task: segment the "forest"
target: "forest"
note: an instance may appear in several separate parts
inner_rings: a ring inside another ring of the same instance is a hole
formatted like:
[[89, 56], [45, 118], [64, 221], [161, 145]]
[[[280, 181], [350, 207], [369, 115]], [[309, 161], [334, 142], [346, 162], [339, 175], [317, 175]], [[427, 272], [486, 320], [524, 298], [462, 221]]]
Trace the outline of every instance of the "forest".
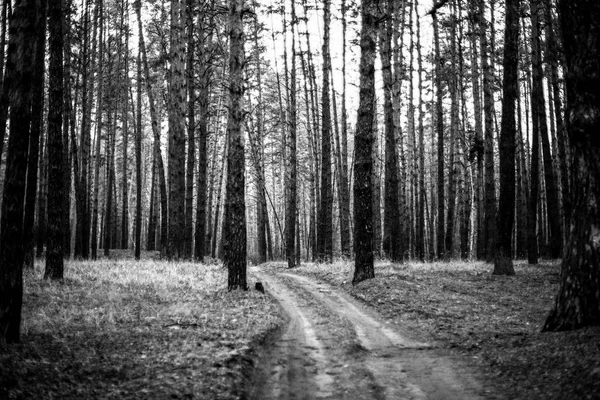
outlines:
[[278, 265], [293, 271], [304, 265], [321, 267], [315, 276], [342, 262], [353, 286], [376, 277], [381, 263], [392, 266], [475, 264], [487, 275], [510, 277], [547, 263], [560, 266], [541, 331], [564, 331], [600, 325], [600, 43], [600, 7], [593, 0], [335, 0], [2, 0], [0, 31], [0, 191], [2, 195], [0, 230], [0, 347], [21, 341], [22, 310], [28, 306], [27, 280], [41, 268], [44, 281], [69, 282], [69, 268], [83, 268], [130, 254], [142, 266], [151, 260], [203, 268], [218, 265], [226, 272], [226, 282], [217, 281], [231, 292], [255, 287], [251, 280], [266, 273], [255, 266]]

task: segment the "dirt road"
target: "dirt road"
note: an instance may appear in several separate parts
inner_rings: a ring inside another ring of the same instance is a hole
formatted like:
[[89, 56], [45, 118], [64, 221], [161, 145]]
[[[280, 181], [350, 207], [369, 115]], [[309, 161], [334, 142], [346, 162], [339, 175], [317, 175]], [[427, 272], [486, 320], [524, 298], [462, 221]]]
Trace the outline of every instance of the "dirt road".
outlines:
[[255, 267], [253, 271], [265, 285], [266, 291], [278, 300], [289, 319], [279, 339], [267, 350], [257, 368], [254, 384], [248, 394], [251, 399], [472, 399], [496, 397], [478, 382], [474, 374], [459, 360], [451, 358], [448, 353], [432, 344], [422, 342], [409, 333], [385, 323], [376, 313], [345, 294], [324, 283], [307, 277], [285, 272], [277, 272]]

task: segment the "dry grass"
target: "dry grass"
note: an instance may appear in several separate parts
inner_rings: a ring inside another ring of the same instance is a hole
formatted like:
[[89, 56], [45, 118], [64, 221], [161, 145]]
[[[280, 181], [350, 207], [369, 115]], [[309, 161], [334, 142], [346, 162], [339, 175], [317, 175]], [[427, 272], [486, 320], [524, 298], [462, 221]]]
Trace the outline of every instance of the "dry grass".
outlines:
[[171, 263], [151, 260], [140, 262], [110, 259], [94, 262], [71, 262], [66, 265], [66, 279], [61, 284], [42, 280], [43, 264], [38, 263], [34, 272], [26, 273], [22, 330], [22, 344], [10, 347], [0, 354], [0, 398], [208, 398], [238, 398], [242, 392], [245, 375], [254, 358], [252, 348], [280, 323], [279, 309], [272, 299], [255, 291], [241, 292], [226, 292], [226, 271], [219, 266], [188, 263]]
[[454, 261], [445, 263], [409, 263], [398, 265], [383, 262], [376, 264], [376, 278], [351, 286], [353, 264], [346, 262], [337, 262], [331, 265], [306, 264], [296, 270], [300, 273], [309, 274], [339, 287], [378, 310], [386, 318], [426, 339], [472, 360], [484, 372], [489, 384], [497, 387], [507, 398], [548, 399], [600, 399], [600, 329], [592, 328], [572, 332], [544, 333], [540, 331], [557, 292], [560, 266], [557, 262], [534, 266], [521, 262], [515, 262], [516, 277], [491, 276], [492, 267], [486, 263]]

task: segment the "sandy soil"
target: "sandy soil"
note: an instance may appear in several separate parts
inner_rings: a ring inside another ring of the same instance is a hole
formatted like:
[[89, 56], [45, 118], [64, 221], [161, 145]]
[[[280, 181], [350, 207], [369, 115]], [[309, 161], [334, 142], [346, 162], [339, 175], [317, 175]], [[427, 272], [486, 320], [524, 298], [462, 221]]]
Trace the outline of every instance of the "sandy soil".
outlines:
[[432, 343], [425, 343], [413, 334], [385, 322], [374, 310], [370, 309], [324, 282], [287, 272], [278, 272], [255, 267], [254, 271], [264, 284], [266, 291], [277, 299], [288, 317], [287, 323], [271, 346], [267, 347], [257, 366], [252, 386], [248, 392], [248, 397], [252, 399], [463, 399], [498, 398], [491, 389], [482, 384], [473, 368]]

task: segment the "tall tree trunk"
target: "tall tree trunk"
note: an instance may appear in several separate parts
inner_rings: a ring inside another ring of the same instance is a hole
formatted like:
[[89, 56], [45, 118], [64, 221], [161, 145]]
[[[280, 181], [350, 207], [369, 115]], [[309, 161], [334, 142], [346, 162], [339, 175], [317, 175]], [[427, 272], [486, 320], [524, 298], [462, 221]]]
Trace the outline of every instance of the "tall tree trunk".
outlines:
[[[44, 93], [45, 50], [46, 44], [46, 16], [47, 0], [40, 0], [40, 22], [37, 26], [37, 32], [34, 67], [32, 99], [31, 118], [31, 130], [30, 132], [27, 171], [23, 234], [24, 267], [30, 269], [34, 269], [34, 241], [33, 230], [37, 197], [38, 164], [39, 160], [41, 135], [43, 123]], [[0, 63], [0, 71], [4, 64]], [[4, 48], [0, 51], [4, 52]]]
[[[490, 61], [490, 54], [493, 54], [488, 44], [487, 35], [487, 29], [485, 17], [485, 0], [480, 0], [479, 7], [479, 22], [482, 66], [483, 72], [484, 121], [484, 153], [485, 173], [484, 196], [485, 230], [484, 228], [485, 246], [485, 258], [487, 262], [492, 262], [494, 258], [496, 235], [496, 214], [497, 210], [495, 188], [494, 155], [494, 124], [493, 120], [494, 116], [493, 79], [493, 57]], [[493, 32], [493, 25], [491, 28]]]
[[168, 205], [167, 188], [165, 174], [165, 170], [160, 148], [160, 138], [159, 117], [156, 108], [154, 96], [152, 89], [149, 65], [144, 40], [141, 18], [141, 1], [136, 1], [134, 5], [136, 9], [140, 46], [142, 53], [142, 58], [147, 92], [150, 108], [151, 122], [154, 139], [154, 150], [156, 156], [158, 171], [157, 170], [160, 194], [161, 224], [161, 232], [160, 237], [161, 247], [161, 254], [163, 254], [167, 243], [168, 211]]
[[48, 9], [49, 23], [49, 88], [48, 134], [49, 168], [48, 177], [49, 181], [48, 198], [48, 239], [44, 277], [54, 280], [62, 279], [64, 271], [63, 248], [63, 219], [68, 215], [63, 209], [63, 190], [65, 190], [63, 182], [63, 168], [64, 157], [62, 132], [64, 96], [63, 54], [64, 50], [63, 33], [63, 0], [51, 1]]
[[[287, 182], [286, 187], [288, 188], [286, 214], [286, 256], [289, 269], [296, 267], [295, 258], [295, 242], [297, 218], [297, 176], [296, 155], [297, 151], [296, 146], [297, 117], [296, 100], [296, 48], [295, 29], [297, 22], [295, 8], [295, 0], [291, 1], [291, 16], [292, 54], [289, 93], [289, 108], [290, 112], [289, 125], [289, 152], [288, 159], [289, 164]], [[329, 28], [327, 25], [325, 29], [327, 33]], [[326, 70], [325, 74], [329, 74], [329, 70]]]
[[169, 212], [168, 219], [168, 235], [167, 256], [168, 260], [176, 260], [183, 257], [184, 230], [185, 184], [185, 167], [184, 163], [185, 145], [184, 122], [185, 115], [184, 106], [185, 89], [184, 80], [184, 51], [182, 38], [181, 7], [181, 0], [171, 0], [170, 54], [170, 71], [169, 108], [168, 112], [169, 116], [168, 169], [169, 178], [168, 186], [168, 208]]
[[129, 0], [124, 0], [121, 6], [121, 32], [125, 36], [124, 51], [123, 55], [124, 59], [122, 68], [124, 68], [123, 75], [122, 89], [123, 93], [122, 98], [123, 107], [122, 114], [123, 146], [122, 161], [122, 184], [121, 182], [122, 198], [121, 240], [120, 247], [123, 249], [129, 249], [129, 206], [128, 185], [129, 183], [128, 164], [129, 123], [129, 106], [128, 95], [130, 90], [129, 73], [129, 36], [128, 9]]
[[104, 25], [103, 0], [97, 0], [96, 6], [97, 14], [97, 24], [99, 28], [98, 35], [98, 77], [96, 123], [95, 156], [94, 157], [95, 162], [94, 171], [94, 186], [92, 210], [91, 237], [91, 258], [96, 261], [98, 253], [99, 205], [100, 173], [100, 162], [101, 142], [103, 121], [104, 105], [103, 99], [104, 95]]
[[138, 47], [137, 66], [137, 96], [136, 131], [135, 146], [136, 168], [136, 203], [135, 226], [135, 243], [134, 256], [136, 260], [140, 260], [141, 254], [142, 211], [142, 179], [143, 181], [142, 172], [142, 95], [142, 72], [141, 51]]
[[477, 38], [481, 35], [481, 25], [479, 24], [480, 12], [478, 0], [470, 0], [471, 20], [470, 26], [473, 32], [471, 36], [471, 70], [473, 97], [473, 101], [475, 124], [474, 123], [475, 133], [470, 151], [470, 158], [475, 157], [477, 165], [476, 170], [475, 196], [476, 210], [476, 251], [475, 249], [476, 258], [481, 260], [485, 258], [485, 226], [484, 193], [484, 143], [483, 136], [482, 115], [481, 92], [480, 79], [478, 42]]
[[353, 284], [369, 279], [374, 278], [373, 229], [373, 214], [372, 203], [373, 191], [371, 180], [373, 166], [372, 151], [374, 139], [373, 122], [375, 115], [374, 105], [375, 89], [375, 69], [376, 43], [378, 31], [377, 20], [378, 16], [379, 0], [362, 0], [362, 25], [360, 37], [360, 76], [359, 105], [355, 136], [354, 187], [354, 228], [355, 262]]
[[393, 82], [392, 78], [391, 63], [392, 54], [391, 50], [392, 36], [392, 19], [394, 4], [393, 0], [387, 0], [386, 12], [387, 18], [385, 22], [380, 25], [380, 57], [382, 65], [382, 70], [384, 89], [385, 150], [385, 179], [383, 244], [386, 255], [393, 262], [401, 262], [403, 258], [401, 238], [401, 225], [399, 211], [399, 198], [397, 147], [395, 134], [392, 98], [392, 88]]
[[23, 288], [23, 249], [22, 244], [24, 207], [23, 200], [25, 193], [28, 147], [30, 135], [31, 115], [31, 102], [32, 98], [36, 35], [35, 27], [39, 25], [40, 4], [38, 0], [16, 0], [10, 23], [10, 33], [8, 50], [7, 69], [14, 71], [14, 85], [11, 89], [10, 129], [2, 205], [0, 239], [0, 294], [0, 346], [19, 342]]
[[545, 0], [546, 29], [545, 30], [546, 34], [547, 54], [546, 58], [550, 64], [550, 76], [553, 96], [555, 120], [556, 119], [558, 154], [560, 169], [560, 175], [564, 228], [565, 236], [568, 236], [568, 230], [570, 226], [570, 218], [572, 206], [571, 195], [571, 185], [569, 173], [568, 136], [565, 129], [565, 123], [563, 119], [562, 110], [561, 94], [559, 85], [558, 62], [559, 53], [555, 31], [555, 22], [551, 10], [551, 4], [550, 0]]
[[[186, 14], [187, 35], [186, 72], [187, 106], [188, 127], [187, 125], [187, 154], [185, 184], [185, 205], [183, 222], [184, 226], [184, 244], [183, 257], [190, 260], [192, 257], [194, 225], [193, 222], [193, 196], [194, 176], [196, 145], [195, 131], [196, 131], [195, 107], [196, 101], [196, 94], [194, 80], [194, 55], [196, 47], [194, 36], [194, 2], [191, 0], [186, 0]], [[199, 247], [203, 248], [203, 240]], [[197, 196], [200, 197], [200, 191]]]
[[438, 189], [437, 204], [438, 208], [437, 213], [437, 258], [444, 258], [445, 254], [444, 247], [445, 247], [444, 236], [445, 220], [444, 216], [445, 212], [444, 173], [444, 133], [443, 106], [442, 102], [443, 98], [442, 77], [443, 60], [440, 54], [440, 46], [438, 22], [436, 10], [432, 12], [434, 35], [435, 57], [436, 61], [435, 72], [436, 100], [435, 111], [435, 116], [437, 135], [437, 155], [438, 159], [437, 164], [437, 181]]
[[331, 0], [324, 0], [323, 4], [324, 8], [324, 31], [322, 51], [323, 57], [322, 100], [321, 119], [322, 119], [321, 130], [322, 135], [321, 140], [321, 195], [319, 209], [317, 240], [317, 259], [321, 262], [331, 262], [333, 257], [332, 234], [332, 219], [333, 197], [331, 180], [331, 119], [330, 110], [331, 106], [330, 101], [330, 69], [329, 34], [331, 14], [330, 12]]
[[227, 130], [228, 146], [227, 169], [227, 179], [223, 244], [224, 250], [224, 265], [228, 270], [228, 290], [238, 289], [247, 290], [246, 271], [246, 235], [244, 157], [244, 146], [242, 132], [243, 120], [244, 62], [245, 64], [243, 22], [242, 15], [244, 0], [231, 0], [229, 14], [229, 35], [230, 43], [229, 66], [230, 75], [229, 82], [229, 112]]
[[519, 7], [519, 0], [506, 0], [506, 6], [504, 59], [503, 64], [504, 70], [502, 112], [500, 140], [500, 192], [498, 214], [497, 218], [498, 236], [493, 275], [515, 275], [512, 260], [512, 237], [515, 208], [515, 151], [516, 137], [515, 108], [517, 98], [518, 72]]
[[571, 220], [570, 235], [562, 263], [561, 282], [554, 308], [548, 317], [543, 328], [546, 331], [568, 330], [586, 326], [600, 325], [600, 269], [598, 268], [600, 255], [600, 243], [597, 236], [600, 231], [600, 160], [600, 142], [597, 135], [600, 130], [600, 56], [600, 3], [590, 0], [584, 0], [576, 2], [561, 0], [559, 6], [565, 56], [565, 75], [567, 94], [567, 126], [573, 157], [573, 181], [578, 183], [573, 194], [573, 212]]
[[458, 172], [456, 168], [455, 162], [457, 146], [456, 143], [458, 135], [459, 115], [458, 76], [459, 73], [458, 68], [456, 36], [457, 36], [456, 27], [457, 23], [456, 18], [456, 2], [452, 0], [451, 34], [451, 49], [450, 47], [452, 68], [448, 81], [451, 100], [450, 144], [448, 172], [449, 170], [448, 189], [448, 207], [447, 214], [445, 243], [444, 247], [445, 251], [445, 258], [453, 257], [454, 243], [455, 209], [456, 209], [456, 181]]
[[[423, 68], [421, 46], [421, 36], [420, 19], [416, 18], [417, 30], [417, 54], [418, 70], [419, 116], [418, 130], [419, 134], [419, 173], [418, 196], [418, 208], [416, 216], [416, 234], [415, 249], [416, 256], [420, 261], [425, 261], [425, 205], [426, 197], [425, 174], [425, 152], [426, 152], [424, 139], [423, 86]], [[415, 1], [414, 7], [418, 10], [418, 1]]]
[[537, 108], [538, 113], [539, 133], [541, 137], [547, 202], [549, 234], [550, 239], [549, 248], [551, 257], [556, 258], [562, 256], [562, 231], [560, 215], [558, 195], [558, 191], [556, 184], [548, 134], [544, 91], [543, 86], [543, 77], [541, 47], [541, 32], [539, 24], [540, 14], [543, 10], [541, 6], [540, 0], [531, 0], [532, 44], [533, 80], [535, 100], [539, 106]]

